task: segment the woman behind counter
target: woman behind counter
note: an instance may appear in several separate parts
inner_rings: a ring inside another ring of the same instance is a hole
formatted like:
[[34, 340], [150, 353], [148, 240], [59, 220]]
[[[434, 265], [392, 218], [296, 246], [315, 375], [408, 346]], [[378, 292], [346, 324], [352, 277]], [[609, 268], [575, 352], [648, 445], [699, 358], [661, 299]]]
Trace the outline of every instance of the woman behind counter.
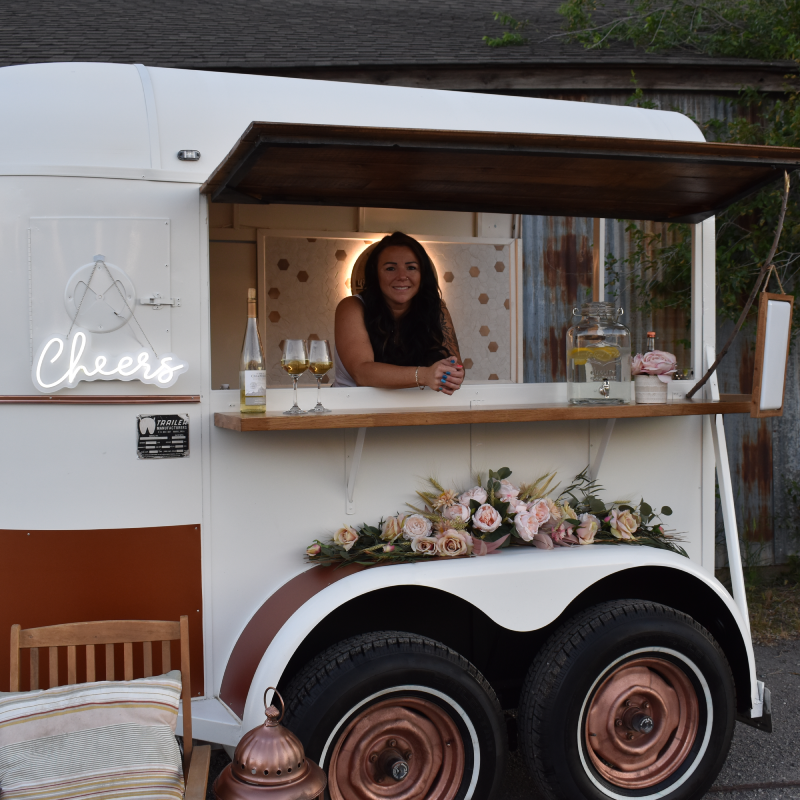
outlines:
[[360, 294], [343, 299], [337, 307], [335, 319], [335, 349], [336, 379], [333, 385], [338, 387], [359, 386], [390, 388], [428, 387], [450, 395], [460, 387], [464, 377], [456, 336], [450, 315], [442, 299], [435, 271], [430, 258], [421, 244], [410, 236], [396, 232], [380, 241], [370, 254], [365, 265], [364, 288]]

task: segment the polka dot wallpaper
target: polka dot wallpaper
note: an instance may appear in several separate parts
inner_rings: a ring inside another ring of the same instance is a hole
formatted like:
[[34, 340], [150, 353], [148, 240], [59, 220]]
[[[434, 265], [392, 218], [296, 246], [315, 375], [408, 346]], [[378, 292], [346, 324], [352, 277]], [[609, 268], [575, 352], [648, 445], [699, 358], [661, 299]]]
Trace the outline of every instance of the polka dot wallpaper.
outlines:
[[[268, 385], [291, 385], [291, 380], [280, 367], [282, 341], [287, 338], [328, 339], [334, 347], [334, 313], [339, 301], [350, 294], [350, 274], [357, 257], [375, 239], [311, 238], [291, 236], [266, 236], [264, 247], [264, 279], [267, 287], [266, 330], [265, 348], [268, 365]], [[505, 244], [430, 242], [419, 236], [435, 264], [443, 297], [454, 321], [467, 381], [511, 382], [510, 247]], [[322, 381], [330, 384], [334, 379], [333, 369]], [[301, 378], [301, 383], [310, 383], [314, 380], [308, 373]]]

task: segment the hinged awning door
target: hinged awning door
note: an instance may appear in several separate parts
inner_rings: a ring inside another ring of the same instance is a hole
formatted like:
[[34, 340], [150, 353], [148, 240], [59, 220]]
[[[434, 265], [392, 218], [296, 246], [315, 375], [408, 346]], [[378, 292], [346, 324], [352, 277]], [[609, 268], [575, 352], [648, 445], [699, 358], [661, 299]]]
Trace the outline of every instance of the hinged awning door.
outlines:
[[800, 149], [747, 145], [580, 136], [356, 127], [253, 122], [201, 189], [213, 202], [298, 204], [489, 212], [693, 222], [700, 222], [800, 166]]

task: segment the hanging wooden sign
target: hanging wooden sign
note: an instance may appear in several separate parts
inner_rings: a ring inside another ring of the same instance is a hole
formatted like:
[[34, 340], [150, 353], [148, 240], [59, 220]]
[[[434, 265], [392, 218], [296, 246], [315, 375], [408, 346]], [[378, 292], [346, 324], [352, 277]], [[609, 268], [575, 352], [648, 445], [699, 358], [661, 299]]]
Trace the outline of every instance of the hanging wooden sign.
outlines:
[[751, 407], [751, 418], [782, 416], [783, 411], [786, 375], [792, 326], [794, 295], [776, 294], [764, 292], [760, 296], [757, 332], [755, 361]]

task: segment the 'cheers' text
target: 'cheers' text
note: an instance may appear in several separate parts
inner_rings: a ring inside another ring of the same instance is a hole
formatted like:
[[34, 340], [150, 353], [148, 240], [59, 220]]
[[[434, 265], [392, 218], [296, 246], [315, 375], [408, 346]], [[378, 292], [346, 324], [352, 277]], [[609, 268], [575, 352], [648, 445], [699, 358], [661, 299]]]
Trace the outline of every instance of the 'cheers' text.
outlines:
[[[163, 354], [155, 364], [151, 362], [149, 354], [145, 349], [137, 353], [114, 356], [117, 360], [116, 365], [109, 365], [109, 356], [97, 355], [91, 368], [79, 362], [89, 342], [86, 332], [78, 331], [74, 335], [71, 343], [59, 336], [51, 337], [41, 348], [33, 365], [33, 382], [37, 389], [43, 392], [56, 391], [66, 387], [73, 388], [81, 381], [108, 380], [135, 380], [165, 388], [172, 386], [180, 375], [188, 370], [188, 365], [173, 354]], [[59, 361], [69, 343], [69, 361], [55, 368], [47, 366]]]

